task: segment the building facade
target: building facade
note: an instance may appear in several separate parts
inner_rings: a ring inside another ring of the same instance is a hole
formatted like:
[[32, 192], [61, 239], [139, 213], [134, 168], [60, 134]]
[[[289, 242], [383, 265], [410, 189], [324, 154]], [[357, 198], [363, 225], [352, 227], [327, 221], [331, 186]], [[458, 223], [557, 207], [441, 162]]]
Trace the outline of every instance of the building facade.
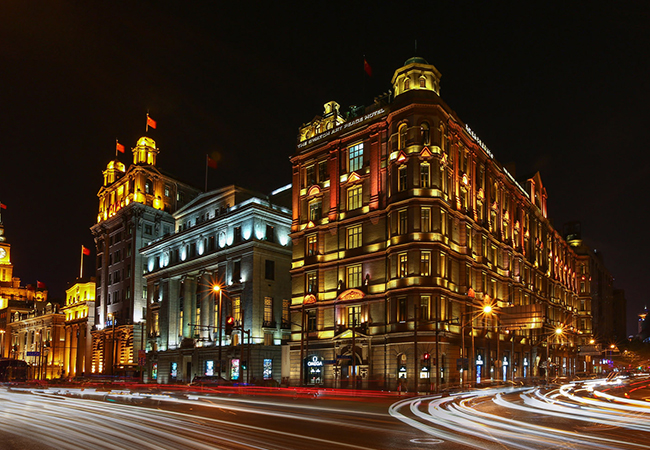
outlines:
[[[288, 340], [290, 331], [289, 319], [291, 244], [289, 237], [291, 223], [290, 200], [290, 184], [266, 197], [233, 185], [203, 194], [174, 214], [176, 232], [158, 239], [141, 249], [145, 270], [147, 301], [147, 381], [160, 383], [189, 382], [196, 376], [221, 376], [229, 380], [271, 384], [281, 382], [282, 343]], [[227, 317], [232, 318], [232, 325], [227, 325]]]
[[92, 374], [92, 333], [95, 323], [95, 303], [96, 285], [94, 276], [86, 279], [77, 279], [66, 291], [66, 298], [65, 305], [60, 310], [65, 316], [64, 332], [65, 338], [65, 347], [63, 373], [68, 377], [75, 377], [88, 375]]
[[13, 342], [9, 325], [14, 318], [18, 317], [15, 313], [26, 315], [35, 308], [44, 308], [47, 303], [48, 292], [44, 285], [37, 282], [36, 288], [32, 285], [22, 286], [20, 278], [13, 276], [13, 265], [11, 261], [11, 246], [4, 234], [4, 226], [0, 215], [0, 358], [16, 358], [20, 355], [13, 349]]
[[149, 242], [172, 233], [174, 229], [173, 213], [196, 197], [200, 190], [182, 182], [157, 167], [157, 158], [159, 151], [154, 140], [143, 136], [132, 150], [134, 160], [127, 170], [118, 159], [110, 161], [104, 173], [104, 183], [98, 194], [99, 200], [99, 211], [96, 224], [91, 227], [95, 242], [97, 254], [96, 271], [95, 328], [93, 332], [92, 373], [117, 374], [132, 374], [138, 370], [136, 351], [144, 346], [143, 334], [147, 295], [143, 275], [144, 268], [142, 257], [138, 250]]
[[326, 103], [324, 113], [300, 128], [293, 164], [292, 269], [292, 337], [289, 350], [291, 383], [344, 387], [373, 387], [387, 389], [433, 390], [463, 383], [572, 373], [576, 370], [578, 342], [589, 337], [590, 326], [577, 320], [578, 303], [576, 255], [547, 219], [547, 195], [538, 173], [520, 183], [496, 160], [489, 149], [440, 97], [440, 72], [421, 58], [412, 58], [394, 73], [392, 93], [377, 98], [372, 106], [341, 113], [337, 102]]
[[12, 343], [12, 358], [24, 360], [31, 366], [32, 371], [31, 378], [41, 380], [59, 378], [64, 374], [64, 357], [66, 344], [64, 330], [64, 314], [60, 313], [58, 305], [49, 303], [42, 305], [35, 305], [26, 313], [16, 311], [12, 314], [9, 327]]

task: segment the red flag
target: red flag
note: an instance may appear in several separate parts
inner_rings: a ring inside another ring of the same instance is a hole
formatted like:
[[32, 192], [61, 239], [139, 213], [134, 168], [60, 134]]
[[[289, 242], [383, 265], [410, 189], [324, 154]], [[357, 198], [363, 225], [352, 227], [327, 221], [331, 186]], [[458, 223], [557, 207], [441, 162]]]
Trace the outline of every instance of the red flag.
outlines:
[[38, 281], [37, 282], [37, 289], [45, 289], [46, 287], [45, 283]]
[[116, 141], [116, 149], [118, 152], [125, 153], [125, 149], [124, 145], [123, 145]]
[[82, 252], [83, 254], [88, 256], [89, 254], [90, 256], [90, 249], [89, 249], [82, 245]]
[[364, 57], [364, 69], [368, 76], [372, 76], [372, 69], [370, 65]]
[[156, 121], [149, 117], [151, 116], [147, 115], [147, 127], [152, 127], [150, 128], [156, 129]]
[[206, 155], [207, 157], [207, 163], [208, 167], [212, 168], [213, 169], [217, 169], [217, 161], [213, 159]]
[[0, 204], [0, 209], [7, 209], [7, 206], [5, 204], [1, 203]]

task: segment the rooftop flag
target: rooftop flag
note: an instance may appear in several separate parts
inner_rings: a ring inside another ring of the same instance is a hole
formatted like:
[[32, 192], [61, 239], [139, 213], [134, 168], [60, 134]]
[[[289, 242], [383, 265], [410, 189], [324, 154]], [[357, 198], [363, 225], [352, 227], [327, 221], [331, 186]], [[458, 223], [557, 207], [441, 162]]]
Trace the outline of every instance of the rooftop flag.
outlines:
[[150, 117], [148, 113], [147, 114], [147, 132], [149, 127], [156, 129], [157, 122]]
[[365, 58], [364, 59], [364, 70], [368, 76], [372, 76], [372, 68]]
[[82, 245], [82, 251], [83, 255], [88, 255], [86, 256], [90, 255], [90, 249], [89, 249]]
[[116, 151], [121, 153], [125, 153], [125, 149], [124, 145], [120, 144], [116, 139]]

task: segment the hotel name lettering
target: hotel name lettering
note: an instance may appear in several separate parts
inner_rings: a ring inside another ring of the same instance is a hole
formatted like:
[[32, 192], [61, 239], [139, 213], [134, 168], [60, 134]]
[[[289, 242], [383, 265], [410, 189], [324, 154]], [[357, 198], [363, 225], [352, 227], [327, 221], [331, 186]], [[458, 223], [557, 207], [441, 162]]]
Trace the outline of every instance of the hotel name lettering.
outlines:
[[359, 117], [351, 121], [342, 124], [336, 127], [326, 131], [310, 139], [304, 141], [298, 144], [297, 147], [299, 149], [303, 148], [308, 145], [318, 141], [324, 138], [335, 134], [341, 131], [356, 125], [360, 124], [385, 113], [385, 109], [382, 108], [378, 110]]

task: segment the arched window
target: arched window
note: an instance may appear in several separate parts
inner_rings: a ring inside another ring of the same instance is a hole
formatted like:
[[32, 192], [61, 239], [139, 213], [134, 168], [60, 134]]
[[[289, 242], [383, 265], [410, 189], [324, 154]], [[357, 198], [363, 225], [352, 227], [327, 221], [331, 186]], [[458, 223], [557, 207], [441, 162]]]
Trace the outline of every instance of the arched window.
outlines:
[[410, 87], [410, 80], [409, 78], [405, 78], [404, 83], [404, 90], [408, 90]]
[[404, 123], [399, 126], [398, 133], [398, 149], [404, 149], [406, 146], [407, 128], [407, 124]]
[[419, 78], [420, 88], [426, 88], [426, 78], [423, 76]]
[[422, 141], [423, 145], [429, 145], [430, 143], [430, 130], [429, 125], [426, 121], [421, 124], [421, 131]]
[[153, 194], [153, 184], [151, 180], [147, 180], [145, 184], [145, 190], [146, 194]]

